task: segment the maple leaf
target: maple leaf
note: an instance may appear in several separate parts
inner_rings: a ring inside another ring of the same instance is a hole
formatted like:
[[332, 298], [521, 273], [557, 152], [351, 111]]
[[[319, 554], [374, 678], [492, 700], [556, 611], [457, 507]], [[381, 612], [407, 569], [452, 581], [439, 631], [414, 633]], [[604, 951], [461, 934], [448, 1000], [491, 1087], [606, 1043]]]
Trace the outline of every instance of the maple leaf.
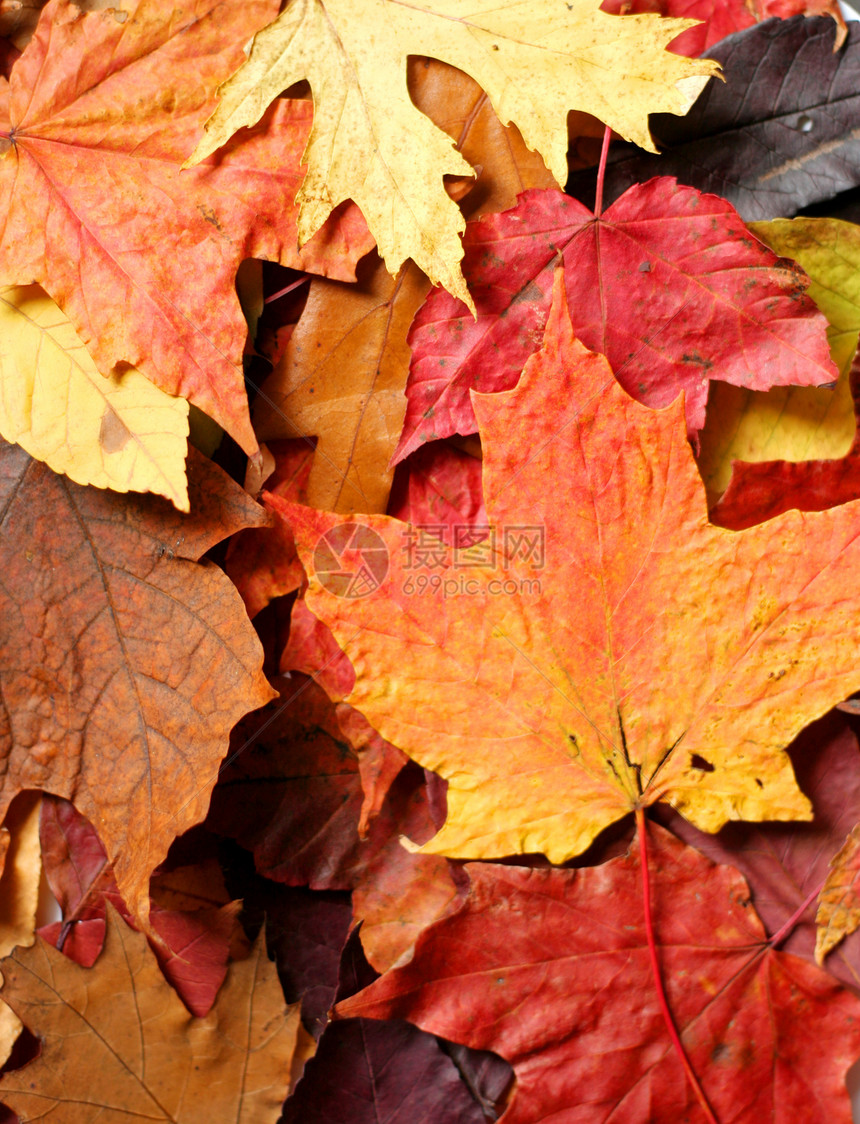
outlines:
[[567, 178], [567, 112], [573, 108], [593, 113], [625, 137], [655, 151], [648, 131], [647, 114], [661, 110], [684, 114], [718, 65], [688, 60], [665, 51], [666, 44], [691, 23], [652, 16], [614, 17], [599, 11], [594, 0], [531, 0], [527, 7], [519, 0], [477, 0], [466, 14], [457, 0], [405, 4], [376, 0], [294, 0], [273, 24], [256, 34], [246, 64], [219, 89], [221, 99], [190, 162], [196, 162], [214, 151], [240, 128], [254, 124], [274, 96], [300, 80], [308, 79], [315, 98], [315, 124], [304, 155], [309, 167], [299, 195], [299, 241], [307, 240], [341, 200], [353, 199], [362, 210], [389, 271], [394, 274], [409, 257], [430, 277], [469, 304], [469, 295], [460, 272], [462, 217], [443, 191], [443, 176], [471, 176], [471, 166], [409, 99], [404, 60], [411, 53], [431, 55], [470, 74], [487, 93], [501, 122], [517, 124], [528, 147], [541, 153], [558, 184]]
[[203, 1124], [220, 1117], [246, 1124], [276, 1120], [289, 1087], [291, 1063], [314, 1052], [300, 1026], [298, 1006], [285, 1007], [274, 965], [267, 958], [259, 940], [248, 959], [232, 964], [212, 1012], [204, 1019], [193, 1018], [164, 979], [144, 936], [127, 927], [109, 906], [104, 950], [94, 969], [82, 968], [41, 940], [30, 950], [18, 950], [2, 961], [3, 996], [42, 1041], [41, 1055], [26, 1068], [5, 1074], [0, 1081], [0, 1096], [26, 1121], [48, 1114], [60, 1124], [86, 1124], [102, 1112], [121, 1122], [144, 1119], [182, 1124]]
[[[429, 290], [429, 283], [412, 264], [393, 279], [378, 256], [373, 255], [358, 270], [358, 284], [346, 285], [324, 279], [312, 280], [299, 324], [254, 406], [254, 428], [263, 441], [299, 433], [320, 436], [305, 501], [324, 510], [385, 512], [392, 475], [391, 459], [402, 428], [406, 404], [403, 393], [409, 369], [408, 326]], [[450, 135], [466, 159], [480, 167], [480, 175], [460, 205], [467, 217], [514, 206], [518, 192], [530, 187], [548, 187], [554, 182], [539, 156], [529, 151], [515, 127], [503, 128], [481, 88], [463, 73], [432, 59], [410, 58], [408, 66], [409, 92], [417, 107]]]
[[476, 429], [468, 390], [497, 391], [513, 387], [527, 358], [538, 347], [549, 312], [553, 274], [561, 256], [574, 330], [585, 345], [606, 355], [621, 385], [642, 403], [663, 407], [684, 389], [690, 434], [703, 426], [710, 378], [763, 389], [780, 384], [808, 385], [834, 381], [838, 375], [829, 358], [824, 319], [804, 292], [808, 283], [802, 271], [752, 239], [729, 203], [662, 178], [634, 187], [599, 217], [558, 190], [526, 192], [512, 211], [484, 218], [467, 229], [464, 268], [478, 313], [474, 321], [464, 306], [442, 290], [432, 293], [410, 328], [409, 341], [413, 350], [406, 421], [394, 460], [400, 460], [424, 441]]
[[354, 263], [373, 244], [355, 207], [340, 215], [314, 242], [297, 252], [294, 198], [302, 174], [298, 158], [312, 121], [309, 104], [278, 102], [263, 123], [203, 168], [181, 173], [180, 165], [212, 104], [216, 86], [241, 60], [240, 44], [277, 11], [277, 0], [252, 0], [247, 4], [199, 0], [183, 11], [167, 0], [129, 0], [117, 16], [113, 9], [85, 13], [61, 0], [52, 0], [43, 10], [37, 32], [15, 65], [0, 98], [0, 280], [9, 283], [39, 282], [64, 311], [104, 374], [131, 364], [167, 392], [187, 398], [216, 420], [251, 454], [258, 448], [250, 426], [241, 362], [246, 329], [233, 283], [237, 267], [245, 257], [270, 257], [290, 265], [352, 278]]
[[189, 510], [185, 466], [189, 411], [188, 402], [165, 393], [133, 368], [110, 376], [102, 376], [66, 317], [38, 286], [0, 286], [0, 373], [3, 381], [0, 402], [0, 435], [79, 484], [90, 484], [118, 491], [150, 491], [167, 497], [182, 511]]
[[261, 671], [262, 651], [234, 587], [215, 565], [193, 561], [231, 532], [266, 519], [260, 508], [219, 469], [194, 452], [189, 461], [190, 515], [182, 515], [159, 497], [128, 497], [75, 485], [6, 443], [0, 446], [3, 587], [0, 608], [4, 641], [0, 656], [4, 724], [2, 728], [3, 808], [20, 789], [37, 788], [68, 798], [94, 823], [114, 865], [119, 888], [135, 919], [146, 924], [149, 878], [174, 838], [203, 817], [233, 723], [272, 696]]
[[[683, 1119], [703, 1119], [669, 1040], [651, 981], [649, 950], [644, 936], [640, 852], [636, 845], [628, 854], [600, 866], [568, 872], [469, 863], [470, 894], [460, 911], [432, 926], [419, 938], [414, 958], [335, 1008], [339, 1017], [406, 1018], [427, 1030], [478, 1048], [495, 1050], [512, 1063], [518, 1080], [502, 1124], [531, 1124], [536, 1120], [639, 1120], [671, 1124]], [[843, 1075], [860, 1050], [859, 1002], [815, 966], [767, 946], [743, 879], [730, 868], [716, 866], [660, 829], [654, 827], [649, 862], [656, 886], [655, 923], [666, 988], [681, 1037], [718, 1119], [747, 1124], [763, 1119], [781, 1122], [852, 1121]], [[827, 1041], [827, 1056], [809, 1050], [818, 1041]]]
[[792, 513], [738, 535], [709, 525], [701, 483], [686, 438], [681, 401], [658, 413], [633, 402], [616, 383], [604, 358], [587, 351], [573, 336], [559, 272], [544, 348], [528, 362], [517, 388], [502, 395], [473, 395], [484, 447], [484, 491], [496, 552], [466, 573], [437, 539], [432, 562], [417, 560], [414, 530], [379, 516], [353, 522], [271, 499], [270, 506], [290, 521], [309, 580], [308, 607], [329, 627], [356, 670], [356, 684], [349, 700], [387, 740], [448, 780], [448, 819], [441, 833], [422, 849], [467, 858], [542, 851], [555, 863], [584, 850], [604, 827], [637, 808], [665, 800], [703, 830], [714, 831], [729, 819], [808, 819], [809, 803], [797, 789], [784, 748], [802, 727], [848, 694], [858, 679], [853, 638], [857, 623], [854, 574], [860, 543], [860, 509], [855, 504], [812, 516]]
[[[860, 136], [857, 125], [860, 102], [860, 24], [850, 21], [844, 45], [834, 53], [834, 25], [832, 19], [795, 17], [789, 20], [771, 20], [738, 33], [708, 50], [708, 56], [723, 65], [726, 83], [711, 83], [683, 122], [672, 116], [655, 116], [650, 123], [661, 153], [657, 158], [620, 144], [610, 153], [604, 184], [604, 200], [612, 201], [631, 185], [658, 175], [672, 175], [682, 183], [723, 196], [733, 204], [745, 221], [780, 218], [860, 184]], [[594, 196], [594, 172], [574, 172], [567, 189], [587, 204]]]
[[[149, 920], [155, 937], [153, 948], [160, 967], [192, 1014], [203, 1016], [208, 1012], [225, 977], [231, 940], [235, 934], [240, 902], [230, 902], [218, 869], [205, 871], [202, 867], [155, 874], [150, 884], [152, 907]], [[38, 934], [85, 968], [92, 966], [101, 951], [104, 942], [106, 905], [108, 901], [130, 925], [132, 920], [118, 890], [107, 855], [92, 825], [68, 801], [45, 795], [39, 824], [46, 879], [62, 912], [62, 921], [43, 926]], [[197, 891], [191, 895], [185, 887], [190, 885]], [[206, 882], [206, 890], [201, 893], [199, 883]]]

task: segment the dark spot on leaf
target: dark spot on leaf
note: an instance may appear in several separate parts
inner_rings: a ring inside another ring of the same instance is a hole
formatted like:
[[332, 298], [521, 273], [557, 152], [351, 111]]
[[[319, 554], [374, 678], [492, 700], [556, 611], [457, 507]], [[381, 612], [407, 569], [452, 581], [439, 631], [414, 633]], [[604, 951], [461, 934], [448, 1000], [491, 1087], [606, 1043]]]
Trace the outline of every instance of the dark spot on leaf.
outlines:
[[543, 296], [538, 285], [532, 280], [522, 289], [515, 295], [511, 303], [512, 305], [524, 302], [538, 302], [542, 300]]
[[692, 754], [690, 763], [692, 768], [709, 773], [715, 772], [715, 766], [707, 761], [698, 754]]
[[215, 213], [211, 208], [204, 204], [200, 203], [196, 207], [206, 222], [213, 226], [219, 233], [224, 234], [220, 221]]
[[118, 416], [113, 409], [108, 408], [102, 418], [99, 434], [99, 444], [106, 454], [110, 454], [118, 452], [124, 448], [131, 436], [130, 431]]

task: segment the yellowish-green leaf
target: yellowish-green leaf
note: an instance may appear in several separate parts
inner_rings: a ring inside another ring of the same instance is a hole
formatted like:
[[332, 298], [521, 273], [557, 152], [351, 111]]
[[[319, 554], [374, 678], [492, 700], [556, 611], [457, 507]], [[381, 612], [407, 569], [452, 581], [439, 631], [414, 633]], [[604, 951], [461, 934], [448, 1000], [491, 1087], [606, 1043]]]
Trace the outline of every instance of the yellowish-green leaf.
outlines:
[[445, 191], [442, 177], [472, 175], [472, 170], [450, 139], [413, 105], [405, 83], [408, 54], [430, 55], [469, 73], [487, 93], [502, 123], [516, 123], [528, 147], [539, 152], [560, 185], [567, 177], [567, 114], [572, 108], [593, 114], [626, 138], [656, 152], [646, 123], [650, 112], [686, 113], [718, 65], [710, 60], [691, 60], [665, 51], [666, 44], [695, 21], [649, 15], [611, 16], [599, 11], [599, 0], [475, 0], [467, 7], [458, 0], [291, 0], [277, 21], [255, 35], [246, 64], [220, 88], [221, 102], [205, 127], [207, 133], [187, 163], [198, 163], [241, 128], [255, 123], [275, 96], [300, 80], [308, 80], [314, 97], [314, 126], [303, 158], [309, 167], [299, 196], [299, 242], [307, 240], [341, 201], [352, 198], [361, 208], [389, 271], [395, 273], [410, 256], [431, 279], [472, 305], [460, 270], [462, 215]]
[[797, 260], [812, 279], [808, 292], [828, 321], [831, 356], [841, 373], [835, 389], [779, 387], [764, 393], [713, 382], [706, 424], [701, 434], [700, 469], [710, 493], [715, 496], [724, 492], [730, 480], [733, 460], [749, 461], [834, 459], [845, 456], [855, 437], [855, 416], [848, 376], [860, 333], [860, 225], [829, 218], [796, 218], [750, 224], [750, 230], [778, 254]]
[[179, 510], [189, 510], [185, 463], [188, 429], [188, 403], [159, 389], [133, 367], [106, 377], [101, 374], [66, 316], [38, 285], [14, 286], [0, 286], [0, 435], [77, 483], [120, 491], [152, 492], [167, 497]]

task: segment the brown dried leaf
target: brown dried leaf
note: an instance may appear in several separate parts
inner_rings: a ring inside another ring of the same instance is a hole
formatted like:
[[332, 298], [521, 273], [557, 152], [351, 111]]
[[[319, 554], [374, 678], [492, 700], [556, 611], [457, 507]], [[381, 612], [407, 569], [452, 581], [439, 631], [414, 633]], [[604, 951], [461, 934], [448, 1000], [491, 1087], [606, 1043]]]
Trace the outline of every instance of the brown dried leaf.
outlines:
[[303, 1061], [309, 1054], [307, 1036], [301, 1034], [298, 1005], [285, 1005], [275, 969], [258, 941], [248, 959], [232, 965], [212, 1013], [201, 1020], [190, 1015], [161, 973], [144, 936], [127, 927], [109, 907], [105, 950], [94, 968], [83, 969], [42, 940], [31, 950], [17, 951], [3, 961], [3, 996], [43, 1042], [40, 1056], [29, 1065], [0, 1078], [0, 1096], [25, 1121], [49, 1116], [57, 1124], [90, 1124], [96, 1117], [119, 1122], [164, 1121], [173, 1124], [209, 1124], [216, 1119], [255, 1124], [276, 1120], [289, 1087], [291, 1064], [298, 1052]]
[[0, 602], [3, 637], [0, 673], [4, 706], [0, 726], [3, 779], [0, 812], [20, 789], [37, 788], [71, 799], [94, 824], [114, 864], [119, 889], [137, 921], [147, 924], [149, 878], [176, 836], [204, 817], [232, 724], [272, 695], [261, 673], [262, 651], [233, 585], [214, 564], [194, 560], [225, 536], [265, 518], [263, 511], [220, 470], [196, 453], [190, 459], [191, 514], [184, 516], [159, 497], [127, 497], [70, 483], [13, 446], [0, 445], [0, 568], [5, 576]]

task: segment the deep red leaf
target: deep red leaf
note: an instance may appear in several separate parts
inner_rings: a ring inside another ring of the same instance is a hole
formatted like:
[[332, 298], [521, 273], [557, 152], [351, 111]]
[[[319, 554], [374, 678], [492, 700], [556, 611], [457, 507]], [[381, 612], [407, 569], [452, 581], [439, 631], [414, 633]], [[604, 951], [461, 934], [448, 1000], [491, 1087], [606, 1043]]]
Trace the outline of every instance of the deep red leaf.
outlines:
[[[40, 832], [45, 875], [63, 913], [63, 920], [43, 927], [39, 934], [58, 948], [61, 941], [64, 953], [86, 968], [94, 964], [104, 944], [106, 903], [110, 902], [130, 925], [134, 922], [120, 895], [107, 856], [92, 825], [68, 801], [47, 795], [42, 800]], [[218, 882], [209, 872], [200, 871], [197, 881], [206, 885], [205, 896], [194, 901], [187, 892], [177, 894], [177, 876], [155, 876], [151, 885], [153, 901], [149, 922], [160, 940], [152, 944], [163, 971], [193, 1015], [202, 1016], [210, 1010], [226, 974], [230, 944], [237, 922], [239, 902], [228, 903], [226, 894], [217, 894]], [[184, 903], [186, 908], [169, 908], [159, 900], [164, 892]]]
[[[295, 1092], [285, 1105], [283, 1124], [380, 1124], [485, 1124], [486, 1118], [450, 1059], [431, 1036], [404, 1022], [374, 1022], [358, 1019], [330, 1025], [323, 1036], [316, 1056], [307, 1064], [304, 1075]], [[342, 965], [341, 994], [349, 994], [371, 982], [375, 975], [364, 962], [358, 941], [349, 942]]]
[[[728, 824], [714, 836], [699, 831], [669, 809], [658, 808], [654, 814], [676, 834], [716, 862], [731, 864], [748, 880], [756, 910], [769, 934], [776, 933], [823, 882], [830, 862], [859, 818], [860, 803], [860, 748], [850, 720], [834, 712], [812, 724], [799, 736], [788, 750], [800, 786], [813, 802], [814, 818], [811, 823]], [[843, 982], [860, 988], [860, 934], [853, 934], [828, 958], [824, 967]], [[816, 904], [814, 900], [779, 947], [814, 962]]]
[[[335, 1009], [344, 1017], [407, 1018], [423, 1028], [478, 1048], [495, 1050], [513, 1064], [518, 1084], [503, 1124], [638, 1122], [666, 1124], [704, 1119], [670, 1042], [656, 1001], [644, 932], [639, 850], [635, 845], [629, 854], [598, 867], [574, 871], [468, 864], [471, 892], [462, 909], [429, 928], [418, 941], [414, 957]], [[843, 1074], [860, 1052], [860, 1002], [807, 961], [768, 949], [742, 878], [728, 867], [719, 867], [658, 828], [652, 828], [653, 905], [661, 965], [672, 1012], [693, 1065], [721, 1124], [821, 1124], [851, 1124], [851, 1110]]]
[[598, 219], [580, 203], [555, 190], [525, 192], [515, 209], [468, 225], [465, 240], [464, 272], [478, 311], [477, 320], [445, 290], [434, 290], [409, 329], [413, 354], [407, 393], [407, 416], [395, 460], [400, 460], [428, 440], [477, 431], [468, 391], [494, 392], [513, 388], [528, 357], [540, 347], [549, 312], [554, 270], [561, 258], [574, 333], [585, 346], [606, 355], [618, 381], [636, 399], [651, 407], [663, 407], [685, 391], [688, 430], [693, 434], [703, 426], [709, 378], [758, 389], [787, 384], [814, 385], [835, 381], [837, 372], [829, 357], [825, 320], [804, 292], [809, 282], [799, 266], [778, 257], [748, 232], [731, 205], [662, 177], [633, 187]]
[[254, 854], [257, 872], [272, 880], [324, 890], [352, 889], [355, 919], [363, 920], [362, 937], [369, 959], [376, 967], [388, 967], [411, 946], [419, 932], [452, 904], [458, 892], [452, 866], [442, 857], [411, 854], [398, 840], [402, 834], [421, 844], [435, 833], [421, 769], [402, 770], [390, 786], [363, 839], [358, 831], [364, 799], [357, 753], [341, 729], [334, 706], [314, 682], [296, 675], [285, 687], [280, 699], [241, 722], [234, 732], [230, 763], [225, 767], [213, 796], [208, 823], [212, 829], [235, 838]]

